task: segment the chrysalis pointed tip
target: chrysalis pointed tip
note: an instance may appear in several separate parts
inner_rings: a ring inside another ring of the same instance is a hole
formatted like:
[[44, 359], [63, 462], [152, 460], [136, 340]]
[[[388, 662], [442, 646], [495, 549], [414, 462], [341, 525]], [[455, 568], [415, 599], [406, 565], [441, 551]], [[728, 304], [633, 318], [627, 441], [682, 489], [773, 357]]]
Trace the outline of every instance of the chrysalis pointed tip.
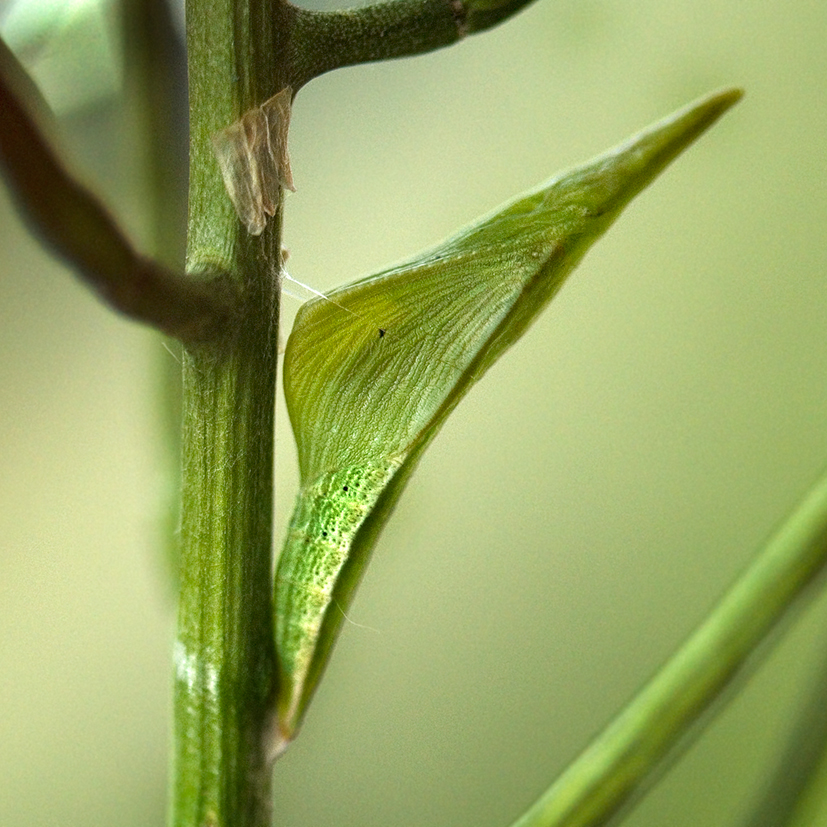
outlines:
[[284, 729], [279, 715], [273, 714], [270, 725], [267, 729], [265, 740], [265, 745], [267, 758], [271, 764], [278, 760], [286, 751], [293, 741], [295, 736], [295, 732], [289, 733]]
[[743, 89], [732, 87], [708, 94], [681, 108], [642, 130], [607, 152], [556, 180], [564, 196], [588, 207], [593, 215], [616, 215], [672, 161], [705, 132], [731, 107], [743, 96]]

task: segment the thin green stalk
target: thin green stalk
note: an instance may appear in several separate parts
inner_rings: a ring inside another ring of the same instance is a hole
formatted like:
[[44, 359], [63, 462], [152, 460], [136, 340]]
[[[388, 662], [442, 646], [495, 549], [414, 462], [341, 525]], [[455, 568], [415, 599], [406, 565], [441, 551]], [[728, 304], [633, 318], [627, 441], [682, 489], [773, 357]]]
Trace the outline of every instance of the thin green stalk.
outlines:
[[821, 573], [827, 562], [827, 477], [825, 473], [705, 621], [649, 683], [513, 827], [582, 827], [607, 824], [647, 789], [665, 759], [688, 730], [732, 682], [758, 644]]
[[798, 717], [785, 746], [775, 758], [775, 766], [771, 776], [761, 785], [761, 793], [747, 817], [742, 821], [742, 827], [798, 827], [811, 823], [806, 815], [817, 804], [823, 808], [827, 794], [827, 787], [824, 782], [827, 769], [827, 670], [827, 658], [819, 669], [808, 696], [798, 712]]
[[789, 815], [788, 821], [784, 822], [784, 827], [823, 827], [827, 818], [827, 750], [821, 754]]
[[281, 220], [280, 208], [259, 237], [250, 236], [234, 214], [210, 146], [210, 136], [271, 95], [280, 80], [278, 17], [260, 0], [190, 0], [187, 7], [191, 145], [187, 271], [219, 270], [228, 274], [243, 294], [238, 321], [219, 344], [189, 350], [184, 353], [184, 394], [182, 540], [174, 703], [175, 720], [171, 823], [177, 827], [269, 827], [271, 818], [269, 732], [276, 677], [271, 598], [274, 417]]

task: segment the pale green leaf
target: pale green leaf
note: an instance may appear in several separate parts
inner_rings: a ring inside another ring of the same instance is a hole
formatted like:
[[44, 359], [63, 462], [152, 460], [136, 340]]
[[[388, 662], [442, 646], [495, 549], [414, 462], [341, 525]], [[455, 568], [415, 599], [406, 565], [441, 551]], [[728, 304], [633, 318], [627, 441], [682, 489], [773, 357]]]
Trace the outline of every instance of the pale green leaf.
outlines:
[[510, 202], [416, 259], [340, 289], [301, 308], [286, 348], [284, 370], [286, 400], [297, 442], [301, 476], [299, 497], [277, 571], [275, 589], [275, 630], [281, 678], [278, 707], [279, 738], [285, 745], [296, 733], [375, 540], [420, 455], [464, 393], [525, 330], [554, 295], [594, 241], [608, 228], [622, 210], [666, 165], [742, 96], [740, 90], [727, 90], [702, 99], [636, 135], [622, 145]]

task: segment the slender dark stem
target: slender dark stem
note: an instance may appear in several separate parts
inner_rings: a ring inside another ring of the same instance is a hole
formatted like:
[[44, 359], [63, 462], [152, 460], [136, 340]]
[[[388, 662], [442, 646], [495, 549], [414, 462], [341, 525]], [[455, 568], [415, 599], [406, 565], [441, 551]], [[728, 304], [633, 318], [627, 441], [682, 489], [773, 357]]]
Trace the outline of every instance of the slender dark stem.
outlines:
[[190, 344], [223, 337], [232, 326], [237, 296], [233, 285], [217, 273], [211, 278], [184, 277], [137, 253], [100, 202], [69, 174], [50, 146], [21, 98], [24, 94], [35, 110], [45, 115], [47, 108], [8, 47], [0, 41], [0, 160], [20, 210], [31, 228], [53, 252], [69, 263], [103, 301], [119, 312]]

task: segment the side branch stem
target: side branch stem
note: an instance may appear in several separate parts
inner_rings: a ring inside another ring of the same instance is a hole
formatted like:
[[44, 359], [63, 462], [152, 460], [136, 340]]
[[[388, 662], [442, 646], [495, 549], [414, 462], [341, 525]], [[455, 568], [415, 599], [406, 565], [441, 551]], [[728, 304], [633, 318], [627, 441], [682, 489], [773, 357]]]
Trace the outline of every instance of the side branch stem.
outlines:
[[443, 0], [394, 0], [357, 9], [325, 12], [298, 10], [292, 35], [293, 70], [296, 74], [294, 88], [298, 88], [312, 78], [334, 69], [357, 64], [425, 53], [454, 43], [462, 37], [463, 8], [461, 3]]
[[522, 9], [532, 0], [503, 0], [491, 2], [476, 2], [472, 0], [391, 0], [386, 2], [345, 10], [318, 12], [280, 3], [276, 6], [289, 14], [291, 29], [288, 64], [290, 68], [290, 85], [296, 90], [313, 78], [333, 69], [364, 63], [418, 55], [455, 43], [465, 35], [482, 31], [493, 26]]
[[239, 297], [230, 282], [223, 278], [195, 278], [176, 273], [137, 253], [100, 201], [70, 175], [54, 152], [21, 98], [30, 99], [32, 108], [44, 117], [48, 108], [5, 43], [0, 42], [0, 160], [21, 212], [32, 229], [51, 250], [73, 267], [93, 291], [115, 310], [192, 345], [219, 338], [231, 324]]
[[655, 676], [569, 767], [539, 800], [511, 827], [595, 827], [609, 823], [612, 818], [632, 805], [651, 784], [667, 758], [694, 725], [710, 721], [708, 713], [741, 672], [756, 647], [822, 577], [827, 563], [827, 476], [826, 472], [767, 543], [707, 618]]

